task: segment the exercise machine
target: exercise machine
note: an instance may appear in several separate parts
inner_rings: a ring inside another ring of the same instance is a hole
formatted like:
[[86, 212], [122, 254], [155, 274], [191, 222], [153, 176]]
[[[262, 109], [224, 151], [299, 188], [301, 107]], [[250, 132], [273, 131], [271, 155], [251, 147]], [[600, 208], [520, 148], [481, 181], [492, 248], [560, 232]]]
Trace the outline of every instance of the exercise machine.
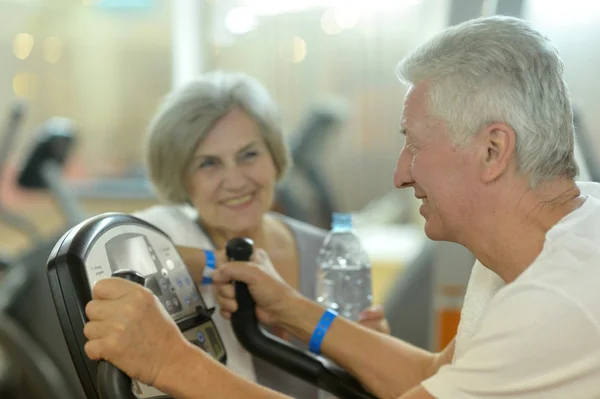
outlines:
[[[24, 329], [20, 322], [9, 314], [9, 310], [25, 295], [31, 295], [24, 290], [29, 287], [29, 277], [26, 268], [19, 265], [14, 265], [0, 282], [0, 397], [15, 399], [32, 399], [36, 398], [59, 399], [78, 399], [64, 378], [62, 373], [57, 364], [49, 355], [45, 348], [40, 345], [29, 332]], [[33, 296], [38, 295], [34, 291]], [[35, 314], [30, 316], [36, 318]]]
[[55, 117], [48, 120], [39, 128], [32, 144], [28, 155], [19, 175], [18, 182], [19, 187], [26, 190], [49, 190], [62, 210], [69, 226], [75, 224], [84, 219], [87, 215], [80, 207], [77, 198], [64, 181], [62, 174], [66, 161], [74, 146], [77, 132], [76, 124], [69, 118]]
[[[91, 288], [95, 282], [111, 276], [124, 278], [143, 285], [153, 291], [187, 338], [220, 362], [226, 362], [226, 353], [211, 317], [213, 310], [206, 307], [172, 241], [159, 229], [133, 216], [117, 213], [108, 213], [87, 219], [70, 230], [57, 242], [49, 258], [47, 271], [52, 297], [77, 375], [88, 399], [102, 399], [165, 398], [163, 393], [132, 380], [113, 366], [105, 362], [94, 362], [85, 356], [83, 329], [86, 321], [84, 309], [91, 296]], [[232, 321], [237, 337], [248, 351], [319, 387], [343, 398], [374, 398], [349, 375], [322, 357], [308, 353], [270, 335], [261, 329], [255, 316], [254, 304], [245, 284], [235, 284], [241, 309], [233, 316]], [[253, 250], [251, 240], [235, 239], [228, 243], [226, 250], [230, 259], [240, 260], [249, 259]]]
[[348, 117], [348, 113], [344, 104], [333, 101], [328, 101], [314, 105], [301, 120], [290, 144], [292, 167], [278, 187], [276, 195], [274, 210], [291, 217], [329, 230], [331, 223], [331, 215], [336, 209], [333, 196], [330, 189], [330, 184], [324, 175], [320, 161], [327, 143], [337, 136], [341, 127]]
[[[25, 103], [14, 103], [11, 108], [5, 125], [0, 143], [0, 179], [4, 178], [6, 174], [6, 167], [14, 147], [15, 140], [19, 133], [26, 113], [26, 108]], [[39, 242], [41, 238], [36, 227], [27, 219], [15, 213], [8, 210], [0, 197], [0, 223], [24, 234], [35, 244]], [[10, 265], [11, 261], [10, 257], [3, 255], [0, 258], [0, 274]]]
[[[0, 289], [3, 298], [7, 298], [2, 308], [2, 316], [7, 320], [0, 344], [9, 362], [22, 366], [24, 372], [14, 375], [6, 381], [19, 381], [10, 389], [20, 388], [17, 394], [5, 397], [20, 398], [49, 397], [53, 385], [63, 387], [55, 390], [55, 397], [86, 399], [71, 361], [51, 297], [46, 271], [44, 266], [52, 249], [64, 231], [60, 231], [60, 236], [42, 239], [29, 221], [31, 235], [35, 236], [32, 247], [10, 259], [8, 270], [1, 282]], [[75, 129], [74, 124], [64, 118], [53, 118], [38, 129], [30, 149], [20, 166], [17, 182], [24, 188], [30, 190], [49, 189], [68, 220], [66, 229], [84, 218], [84, 214], [74, 202], [59, 174], [68, 158], [68, 153], [74, 142]], [[44, 370], [54, 370], [45, 376], [38, 370], [37, 372], [29, 367], [28, 358], [40, 360]], [[47, 394], [38, 395], [29, 391], [35, 387], [49, 390]], [[17, 220], [15, 214], [11, 220]], [[66, 389], [71, 393], [65, 394]]]
[[[31, 269], [21, 263], [22, 257], [2, 256], [0, 260], [0, 397], [15, 399], [25, 398], [76, 399], [66, 385], [56, 364], [44, 349], [12, 314], [28, 298], [35, 297], [38, 293], [28, 291], [32, 288]], [[26, 108], [23, 103], [17, 103], [12, 106], [0, 146], [0, 176], [5, 176], [4, 171], [25, 115]], [[0, 202], [0, 223], [25, 234], [33, 246], [43, 245], [41, 237], [34, 224], [20, 215], [10, 211]], [[28, 317], [36, 317], [37, 313], [31, 313]], [[28, 258], [29, 252], [24, 257]]]
[[108, 363], [91, 361], [85, 354], [84, 347], [86, 340], [83, 334], [85, 306], [91, 298], [91, 287], [99, 280], [112, 276], [117, 276], [143, 284], [153, 292], [176, 322], [186, 338], [224, 364], [227, 358], [225, 348], [211, 316], [215, 309], [207, 307], [174, 245], [165, 234], [153, 226], [136, 218], [122, 214], [104, 214], [87, 220], [68, 231], [58, 242], [50, 255], [48, 263], [48, 277], [52, 296], [64, 336], [79, 380], [88, 399], [105, 398], [161, 398], [166, 396], [154, 388], [128, 378]]

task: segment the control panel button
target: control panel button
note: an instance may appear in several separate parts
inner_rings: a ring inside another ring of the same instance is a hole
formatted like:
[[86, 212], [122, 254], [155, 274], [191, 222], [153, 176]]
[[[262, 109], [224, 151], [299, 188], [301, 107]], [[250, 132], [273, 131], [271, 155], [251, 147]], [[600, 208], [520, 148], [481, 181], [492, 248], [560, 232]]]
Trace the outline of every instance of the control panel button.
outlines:
[[198, 341], [201, 343], [204, 343], [206, 339], [204, 335], [201, 331], [198, 331], [196, 336]]
[[161, 278], [159, 281], [159, 285], [160, 287], [163, 291], [167, 290], [168, 286], [168, 280]]
[[163, 268], [162, 270], [161, 268], [161, 273], [165, 278], [168, 277], [168, 273], [167, 270]]
[[172, 260], [168, 259], [166, 261], [166, 265], [169, 270], [173, 270], [174, 268], [174, 264]]
[[173, 309], [173, 305], [170, 300], [167, 300], [165, 303], [166, 308], [170, 313]]
[[179, 288], [182, 288], [183, 287], [183, 283], [181, 279], [177, 278], [176, 283]]
[[184, 299], [184, 300], [187, 305], [190, 305], [191, 303], [190, 297], [187, 297], [187, 295]]
[[175, 308], [176, 306], [176, 308], [180, 306], [179, 301], [178, 302], [177, 298], [173, 298], [173, 304]]
[[185, 280], [185, 284], [189, 286], [190, 284], [191, 286], [191, 279], [189, 277], [185, 277], [184, 282]]
[[199, 301], [200, 298], [199, 297], [197, 294], [193, 294], [192, 296], [192, 300], [195, 302]]

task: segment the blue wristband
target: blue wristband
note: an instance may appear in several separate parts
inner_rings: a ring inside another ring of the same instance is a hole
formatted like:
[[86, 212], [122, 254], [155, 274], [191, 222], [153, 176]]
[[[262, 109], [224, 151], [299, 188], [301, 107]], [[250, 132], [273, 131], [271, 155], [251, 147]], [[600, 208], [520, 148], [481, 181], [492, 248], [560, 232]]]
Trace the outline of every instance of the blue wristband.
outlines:
[[213, 251], [209, 250], [204, 250], [205, 258], [205, 267], [203, 272], [203, 276], [202, 285], [208, 285], [212, 283], [212, 279], [211, 277], [216, 267], [216, 259]]
[[325, 335], [327, 332], [331, 324], [337, 315], [335, 311], [331, 309], [327, 309], [321, 318], [314, 331], [311, 337], [309, 344], [309, 348], [311, 352], [315, 354], [319, 354], [321, 345]]

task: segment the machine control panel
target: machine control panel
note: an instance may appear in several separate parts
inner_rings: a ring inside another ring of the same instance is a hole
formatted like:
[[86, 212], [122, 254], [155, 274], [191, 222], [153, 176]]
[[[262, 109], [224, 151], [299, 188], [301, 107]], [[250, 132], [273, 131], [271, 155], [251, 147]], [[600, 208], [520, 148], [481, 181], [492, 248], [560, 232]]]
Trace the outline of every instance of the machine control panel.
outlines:
[[[226, 358], [225, 348], [203, 299], [187, 268], [173, 244], [159, 233], [140, 226], [126, 225], [111, 229], [98, 238], [90, 250], [84, 262], [87, 279], [91, 288], [99, 280], [113, 276], [116, 271], [128, 269], [136, 271], [145, 278], [145, 287], [152, 291], [182, 331], [184, 337], [219, 361], [225, 362]], [[137, 398], [158, 398], [166, 396], [154, 388], [132, 380], [132, 389]]]

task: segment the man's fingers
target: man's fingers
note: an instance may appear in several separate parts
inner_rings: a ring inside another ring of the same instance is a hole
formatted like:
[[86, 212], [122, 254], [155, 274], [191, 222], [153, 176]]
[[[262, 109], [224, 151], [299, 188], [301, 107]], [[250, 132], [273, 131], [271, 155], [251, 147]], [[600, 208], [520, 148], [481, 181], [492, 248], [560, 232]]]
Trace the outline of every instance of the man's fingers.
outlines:
[[225, 320], [230, 320], [231, 316], [231, 313], [229, 312], [223, 311], [221, 308], [220, 313]]
[[102, 344], [99, 340], [92, 340], [87, 342], [86, 342], [84, 346], [84, 350], [87, 356], [92, 360], [101, 360], [102, 356], [101, 352]]
[[136, 283], [131, 282], [121, 278], [107, 278], [98, 281], [95, 283], [92, 292], [92, 297], [95, 299], [117, 299], [122, 297], [126, 295], [131, 291], [136, 289]]
[[219, 306], [219, 307], [223, 312], [227, 312], [232, 313], [237, 311], [238, 307], [237, 301], [234, 299], [229, 299], [221, 297], [217, 297], [217, 302]]
[[234, 299], [235, 297], [235, 288], [233, 284], [227, 283], [223, 284], [220, 284], [216, 286], [217, 294], [218, 296], [226, 298]]
[[97, 321], [91, 321], [86, 323], [84, 327], [84, 334], [87, 339], [91, 341], [105, 337], [109, 332], [110, 328], [108, 324], [103, 322]]
[[248, 284], [249, 285], [256, 283], [258, 276], [262, 271], [259, 267], [247, 262], [231, 262], [224, 264], [221, 268], [216, 270], [212, 277], [213, 281], [220, 283], [227, 283], [231, 281], [240, 281]]
[[88, 302], [85, 308], [85, 314], [91, 322], [92, 320], [99, 321], [105, 320], [113, 315], [113, 310], [111, 305], [111, 301], [103, 300], [93, 300]]

